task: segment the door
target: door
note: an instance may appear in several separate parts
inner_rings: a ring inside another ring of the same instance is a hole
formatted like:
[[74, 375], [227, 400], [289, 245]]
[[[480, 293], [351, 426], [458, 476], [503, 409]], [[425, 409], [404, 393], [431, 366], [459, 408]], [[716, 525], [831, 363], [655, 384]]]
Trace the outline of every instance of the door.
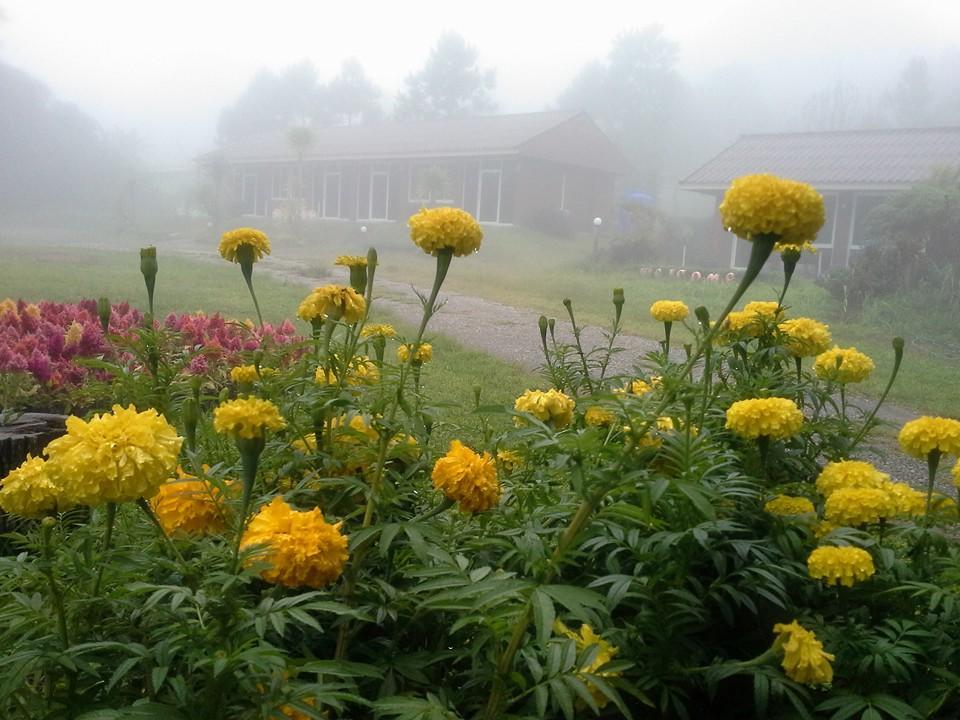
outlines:
[[496, 223], [500, 222], [501, 179], [501, 169], [482, 169], [479, 176], [478, 191], [478, 208], [477, 217], [478, 221]]
[[370, 178], [369, 209], [368, 218], [372, 220], [384, 220], [388, 219], [389, 202], [389, 173], [386, 171], [371, 171]]

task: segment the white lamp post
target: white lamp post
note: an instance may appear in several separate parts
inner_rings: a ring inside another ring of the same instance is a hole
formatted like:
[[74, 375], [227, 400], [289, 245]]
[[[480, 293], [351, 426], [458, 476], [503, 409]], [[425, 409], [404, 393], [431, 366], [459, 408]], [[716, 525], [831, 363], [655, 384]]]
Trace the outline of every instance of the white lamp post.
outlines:
[[601, 217], [598, 216], [593, 219], [594, 234], [593, 255], [596, 256], [598, 252], [598, 244], [600, 227], [602, 226], [603, 221]]

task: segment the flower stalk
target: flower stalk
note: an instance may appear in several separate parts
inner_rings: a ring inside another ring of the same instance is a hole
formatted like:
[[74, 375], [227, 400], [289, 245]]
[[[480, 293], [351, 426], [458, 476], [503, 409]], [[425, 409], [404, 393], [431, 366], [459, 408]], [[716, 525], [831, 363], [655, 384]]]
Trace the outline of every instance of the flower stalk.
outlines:
[[145, 248], [140, 248], [140, 268], [143, 275], [148, 297], [148, 304], [150, 317], [154, 317], [154, 294], [156, 278], [158, 271], [157, 253], [155, 247], [150, 246]]
[[252, 499], [252, 493], [256, 478], [260, 456], [265, 446], [265, 438], [262, 434], [253, 438], [236, 438], [236, 444], [241, 456], [241, 475], [243, 484], [241, 502], [241, 509], [233, 556], [233, 572], [236, 573], [238, 566], [241, 541], [246, 525]]
[[857, 446], [862, 440], [871, 427], [874, 419], [887, 397], [898, 375], [903, 359], [905, 343], [902, 337], [894, 337], [892, 341], [892, 346], [894, 350], [894, 365], [890, 377], [886, 386], [877, 403], [864, 422], [862, 427], [854, 438], [851, 444], [851, 450]]
[[241, 244], [236, 251], [236, 257], [241, 269], [242, 274], [254, 304], [260, 326], [262, 329], [264, 326], [264, 322], [252, 281], [253, 266], [256, 261], [256, 251], [253, 245], [247, 244]]
[[92, 591], [92, 595], [97, 596], [101, 586], [104, 571], [106, 564], [104, 556], [111, 548], [116, 515], [117, 505], [114, 501], [106, 503], [106, 523], [101, 552], [101, 558]]

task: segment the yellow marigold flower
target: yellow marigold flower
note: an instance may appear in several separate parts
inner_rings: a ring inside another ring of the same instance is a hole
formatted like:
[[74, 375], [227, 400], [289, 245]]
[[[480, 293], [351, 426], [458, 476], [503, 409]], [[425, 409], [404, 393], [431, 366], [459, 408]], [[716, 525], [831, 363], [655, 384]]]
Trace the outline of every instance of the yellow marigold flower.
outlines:
[[926, 494], [904, 483], [886, 482], [882, 487], [889, 495], [896, 507], [897, 514], [912, 517], [924, 515], [926, 507]]
[[335, 432], [335, 438], [342, 442], [349, 443], [358, 443], [364, 438], [375, 441], [379, 440], [379, 433], [368, 422], [362, 415], [354, 415], [345, 422], [343, 417], [336, 417], [331, 420], [332, 427]]
[[64, 347], [67, 348], [79, 344], [82, 339], [83, 333], [83, 326], [75, 320], [73, 320], [64, 335]]
[[825, 497], [829, 497], [832, 493], [839, 489], [862, 488], [883, 488], [885, 483], [889, 480], [889, 476], [877, 469], [870, 462], [851, 460], [846, 460], [835, 462], [828, 462], [816, 479], [817, 490]]
[[585, 411], [584, 420], [585, 424], [589, 426], [608, 426], [614, 422], [615, 416], [612, 412], [600, 406], [592, 406]]
[[338, 266], [344, 266], [349, 268], [358, 267], [363, 268], [367, 267], [368, 261], [365, 256], [358, 256], [342, 255], [336, 257], [334, 264]]
[[732, 311], [725, 319], [722, 328], [723, 333], [727, 335], [734, 335], [745, 334], [751, 337], [759, 337], [763, 331], [779, 321], [783, 314], [783, 310], [776, 301], [753, 301], [745, 305], [743, 311]]
[[877, 488], [842, 488], [836, 490], [827, 498], [824, 508], [824, 518], [839, 525], [857, 526], [877, 523], [882, 519], [889, 519], [897, 515], [897, 502], [886, 490]]
[[[672, 418], [668, 416], [660, 416], [647, 432], [643, 436], [638, 439], [638, 447], [643, 448], [659, 448], [662, 444], [663, 438], [666, 434], [675, 430], [675, 424]], [[631, 426], [625, 426], [623, 430], [627, 437], [627, 444], [630, 445], [633, 439]], [[697, 433], [696, 428], [692, 428], [693, 435]]]
[[578, 673], [586, 684], [597, 706], [601, 708], [605, 707], [609, 700], [585, 675], [591, 675], [602, 678], [620, 676], [619, 672], [602, 671], [603, 667], [612, 661], [620, 650], [595, 633], [591, 627], [585, 623], [580, 626], [579, 633], [573, 632], [562, 621], [556, 620], [553, 627], [554, 632], [567, 638], [575, 641], [578, 656], [589, 648], [596, 647], [596, 652], [592, 660], [581, 666]]
[[263, 378], [275, 375], [277, 371], [273, 368], [260, 367], [259, 374], [255, 365], [243, 365], [232, 368], [230, 372], [230, 377], [233, 382], [237, 384], [252, 384]]
[[726, 428], [739, 436], [750, 439], [762, 437], [781, 439], [793, 436], [799, 432], [804, 422], [803, 414], [794, 401], [786, 398], [773, 397], [742, 400], [732, 404], [726, 412]]
[[[375, 363], [365, 356], [356, 356], [350, 366], [346, 379], [346, 383], [353, 386], [374, 384], [380, 380], [380, 372]], [[322, 385], [334, 385], [339, 383], [337, 374], [332, 369], [327, 371], [322, 367], [318, 367], [315, 372], [315, 382]]]
[[60, 488], [52, 482], [47, 471], [46, 462], [43, 458], [28, 455], [26, 460], [17, 468], [11, 471], [0, 483], [0, 506], [5, 512], [23, 517], [36, 518], [52, 512], [66, 510], [71, 504], [62, 495]]
[[315, 452], [317, 447], [315, 433], [308, 433], [301, 438], [297, 438], [291, 442], [292, 448], [304, 454], [309, 454]]
[[45, 450], [49, 459], [46, 467], [52, 482], [60, 488], [65, 498], [74, 503], [84, 505], [96, 505], [107, 502], [117, 503], [151, 497], [175, 470], [182, 441], [175, 428], [152, 408], [139, 413], [132, 404], [127, 409], [115, 404], [111, 413], [96, 414], [88, 423], [73, 415], [67, 419], [67, 434], [50, 442]]
[[268, 582], [292, 588], [301, 587], [321, 588], [335, 581], [341, 574], [348, 557], [348, 540], [340, 531], [341, 523], [331, 524], [326, 522], [319, 508], [308, 511], [295, 511], [281, 496], [275, 496], [270, 504], [266, 505], [252, 518], [241, 540], [241, 549], [263, 545], [264, 553], [245, 560], [247, 567], [266, 560], [269, 566], [261, 572], [261, 577]]
[[383, 323], [372, 323], [364, 326], [360, 334], [361, 337], [374, 337], [393, 338], [397, 337], [397, 333], [395, 329], [392, 325]]
[[681, 301], [660, 300], [653, 303], [650, 308], [650, 313], [653, 319], [663, 322], [668, 322], [683, 321], [689, 314], [689, 309], [686, 304]]
[[414, 436], [404, 433], [398, 433], [388, 442], [388, 449], [389, 457], [399, 458], [406, 460], [413, 460], [419, 457], [421, 453], [420, 445], [418, 441]]
[[178, 468], [178, 477], [163, 484], [150, 502], [155, 515], [167, 534], [203, 535], [221, 532], [224, 528], [226, 521], [224, 501], [220, 489], [205, 479], [198, 479]]
[[453, 440], [446, 455], [435, 462], [431, 475], [434, 487], [445, 495], [449, 499], [457, 502], [463, 512], [480, 512], [496, 506], [501, 494], [501, 488], [496, 476], [496, 468], [492, 457], [487, 451], [481, 456], [457, 440]]
[[778, 320], [784, 313], [783, 307], [776, 301], [751, 301], [746, 304], [743, 310], [747, 315], [752, 316], [756, 319], [771, 322]]
[[639, 396], [652, 392], [653, 387], [642, 379], [635, 379], [628, 382], [626, 388], [614, 390], [618, 393], [627, 393]]
[[[555, 428], [559, 429], [568, 426], [572, 421], [575, 401], [555, 388], [547, 391], [527, 390], [515, 401], [514, 409], [518, 412], [525, 412], [533, 415], [543, 422], [553, 422]], [[515, 422], [522, 425], [522, 420], [515, 418]]]
[[347, 323], [354, 323], [359, 321], [364, 315], [366, 308], [365, 298], [351, 287], [332, 284], [315, 288], [300, 304], [297, 313], [302, 320], [309, 322], [320, 319], [342, 320]]
[[791, 354], [797, 357], [811, 357], [819, 355], [829, 349], [832, 339], [827, 325], [810, 318], [802, 317], [783, 321], [779, 324], [778, 328], [784, 336], [784, 345]]
[[815, 524], [812, 530], [815, 538], [821, 539], [830, 533], [839, 526], [834, 523], [824, 520], [822, 520]]
[[797, 242], [777, 242], [774, 246], [774, 251], [781, 253], [781, 255], [788, 253], [794, 253], [801, 254], [805, 251], [809, 251], [811, 253], [816, 253], [817, 251], [812, 242], [808, 240], [809, 241]]
[[808, 498], [783, 495], [778, 495], [767, 502], [764, 506], [764, 511], [771, 514], [786, 516], [813, 513], [815, 509], [813, 504]]
[[496, 455], [497, 461], [504, 470], [511, 472], [515, 469], [523, 465], [524, 461], [523, 457], [519, 452], [511, 450], [507, 450], [499, 450]]
[[[431, 343], [421, 343], [414, 354], [414, 362], [424, 363], [432, 360], [433, 356], [433, 349]], [[408, 362], [410, 355], [410, 349], [413, 344], [402, 344], [397, 349], [397, 360], [402, 364]]]
[[905, 424], [900, 431], [898, 438], [901, 448], [910, 455], [920, 458], [925, 458], [932, 452], [936, 450], [944, 454], [960, 455], [960, 420], [950, 418], [923, 416]]
[[875, 364], [870, 357], [858, 351], [854, 348], [840, 348], [836, 346], [830, 350], [826, 351], [817, 356], [814, 362], [814, 370], [819, 378], [840, 383], [849, 383], [860, 382], [866, 379], [875, 368]]
[[[25, 306], [24, 310], [24, 314], [31, 318], [35, 320], [39, 320], [42, 314], [38, 304], [30, 303]], [[0, 316], [2, 316], [2, 312], [0, 312]]]
[[822, 196], [810, 185], [777, 177], [770, 174], [755, 174], [740, 177], [733, 181], [719, 207], [722, 222], [724, 227], [745, 240], [751, 240], [758, 236], [774, 236], [777, 240], [792, 244], [801, 244], [815, 238], [824, 221], [824, 208]]
[[10, 298], [6, 298], [0, 302], [0, 318], [1, 318], [8, 314], [12, 315], [15, 319], [19, 317], [19, 313], [17, 303]]
[[827, 585], [834, 585], [841, 584], [847, 587], [851, 587], [857, 582], [868, 579], [875, 573], [873, 558], [868, 551], [853, 547], [843, 547], [821, 546], [811, 552], [807, 559], [808, 571], [811, 578], [824, 580]]
[[219, 245], [219, 252], [224, 259], [233, 262], [239, 262], [237, 252], [243, 246], [249, 246], [253, 251], [253, 262], [259, 261], [264, 255], [269, 255], [271, 251], [270, 242], [266, 234], [259, 230], [252, 228], [242, 227], [223, 233]]
[[426, 253], [436, 255], [443, 249], [449, 249], [458, 257], [470, 254], [478, 250], [483, 238], [482, 229], [475, 219], [467, 212], [461, 209], [449, 207], [424, 208], [409, 218], [408, 224], [412, 241]]
[[275, 404], [267, 400], [252, 397], [227, 401], [219, 405], [214, 412], [214, 428], [216, 432], [229, 435], [235, 438], [252, 439], [262, 437], [266, 430], [276, 431], [284, 428], [286, 423]]
[[805, 629], [796, 620], [788, 624], [775, 624], [773, 630], [777, 637], [774, 646], [784, 651], [782, 666], [786, 675], [795, 682], [813, 685], [827, 684], [833, 681], [833, 670], [830, 662], [834, 660], [835, 656], [824, 651], [822, 643], [817, 640], [814, 633]]

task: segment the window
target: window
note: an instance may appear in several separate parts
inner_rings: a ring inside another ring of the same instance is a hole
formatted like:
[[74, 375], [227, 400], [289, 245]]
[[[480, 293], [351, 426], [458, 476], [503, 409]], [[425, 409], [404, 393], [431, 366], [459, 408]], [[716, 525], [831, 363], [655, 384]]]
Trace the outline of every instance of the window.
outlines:
[[323, 172], [323, 195], [320, 210], [321, 217], [326, 218], [341, 218], [341, 198], [342, 176], [340, 172]]
[[816, 238], [814, 245], [819, 248], [829, 248], [833, 247], [838, 205], [838, 196], [835, 194], [830, 194], [823, 193], [825, 220]]
[[455, 202], [456, 184], [453, 169], [449, 164], [425, 163], [415, 163], [410, 166], [408, 201], [412, 203], [433, 204], [450, 204]]
[[850, 248], [857, 251], [871, 242], [867, 234], [866, 219], [869, 213], [888, 199], [889, 195], [882, 194], [856, 195], [854, 199], [853, 219], [851, 225]]
[[244, 215], [256, 215], [257, 199], [257, 178], [256, 174], [250, 173], [243, 173], [241, 183], [241, 213]]
[[287, 199], [289, 195], [289, 182], [290, 180], [288, 168], [273, 168], [272, 181], [272, 188], [271, 197], [276, 200]]

